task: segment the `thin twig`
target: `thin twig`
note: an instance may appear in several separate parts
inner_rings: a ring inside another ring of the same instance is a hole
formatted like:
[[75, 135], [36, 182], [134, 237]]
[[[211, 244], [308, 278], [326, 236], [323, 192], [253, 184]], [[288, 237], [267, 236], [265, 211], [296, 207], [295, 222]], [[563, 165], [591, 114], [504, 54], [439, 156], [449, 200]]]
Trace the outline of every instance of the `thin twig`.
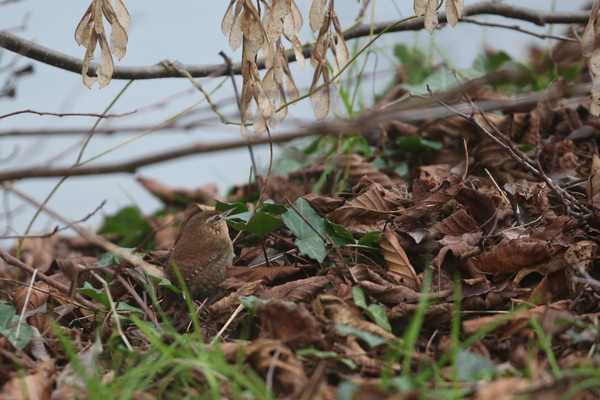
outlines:
[[243, 304], [239, 304], [237, 308], [232, 314], [228, 320], [221, 329], [212, 340], [211, 343], [212, 344], [222, 336], [222, 335], [237, 316], [245, 307]]
[[[72, 168], [48, 168], [38, 167], [4, 172], [0, 172], [0, 182], [31, 178], [54, 177], [77, 176], [105, 174], [120, 173], [125, 172], [134, 173], [141, 167], [175, 159], [195, 154], [211, 152], [223, 151], [247, 146], [249, 142], [245, 139], [214, 144], [199, 143], [186, 146], [182, 148], [153, 155], [122, 163], [86, 167]], [[252, 140], [253, 145], [261, 145], [265, 144], [286, 142], [291, 140], [315, 135], [315, 132], [308, 130], [274, 136], [270, 138], [256, 138]]]
[[[498, 15], [517, 20], [528, 21], [541, 26], [548, 24], [560, 24], [587, 23], [589, 18], [589, 12], [584, 11], [576, 12], [548, 12], [536, 9], [522, 7], [495, 1], [484, 1], [464, 6], [463, 17], [478, 15]], [[69, 71], [80, 74], [83, 60], [40, 45], [5, 31], [0, 31], [0, 47], [38, 61]], [[424, 18], [420, 17], [394, 25], [398, 21], [373, 24], [360, 24], [343, 34], [345, 40], [376, 35], [387, 29], [387, 32], [414, 31], [423, 30]], [[126, 67], [116, 66], [111, 79], [150, 79], [174, 77], [182, 77], [175, 71], [171, 71], [160, 64]], [[179, 68], [187, 70], [195, 78], [213, 76], [218, 72], [222, 74], [226, 73], [226, 69], [221, 64], [213, 65], [192, 65], [177, 63]], [[312, 44], [303, 45], [303, 53], [306, 58], [310, 57], [313, 48]], [[94, 76], [99, 65], [98, 63], [91, 63], [88, 75]], [[236, 63], [233, 68], [234, 74], [241, 74], [241, 63]], [[441, 24], [447, 22], [445, 13], [438, 13], [438, 18]], [[260, 58], [257, 63], [259, 69], [265, 69], [264, 58]], [[287, 52], [288, 61], [295, 60], [295, 54], [291, 50]]]
[[106, 204], [106, 200], [103, 200], [99, 206], [93, 211], [83, 218], [77, 221], [75, 221], [70, 225], [59, 228], [57, 225], [52, 231], [45, 234], [33, 235], [24, 235], [4, 236], [0, 236], [0, 239], [17, 239], [40, 238], [45, 238], [50, 237], [61, 231], [71, 228], [72, 224], [76, 224], [84, 222], [90, 218], [94, 215]]
[[112, 314], [114, 315], [115, 322], [118, 332], [126, 346], [129, 351], [133, 353], [133, 349], [122, 329], [118, 313], [111, 294], [109, 286], [105, 279], [104, 279], [93, 271], [89, 271], [97, 280], [101, 282], [105, 290]]
[[282, 348], [283, 348], [283, 344], [279, 344], [272, 358], [267, 371], [266, 378], [266, 387], [268, 394], [272, 393], [273, 387], [273, 380], [277, 362], [280, 356]]
[[85, 113], [60, 113], [44, 112], [32, 110], [23, 110], [17, 111], [3, 115], [0, 115], [0, 119], [6, 118], [11, 116], [28, 113], [32, 114], [36, 114], [41, 116], [46, 115], [62, 117], [69, 116], [82, 116], [87, 117], [110, 118], [116, 118], [134, 114], [138, 111], [133, 111], [121, 114], [107, 114]]
[[290, 206], [303, 221], [316, 233], [323, 242], [324, 243], [329, 243], [330, 241], [323, 237], [315, 227], [297, 210], [290, 200], [286, 197], [287, 202]]
[[123, 278], [121, 274], [117, 274], [117, 278], [129, 293], [135, 300], [136, 302], [142, 309], [150, 319], [157, 329], [159, 326], [158, 321], [155, 314], [140, 297], [137, 292], [136, 292], [128, 281]]
[[577, 210], [583, 211], [586, 215], [575, 214], [575, 216], [584, 221], [591, 212], [585, 205], [578, 203], [576, 199], [568, 192], [555, 184], [544, 172], [534, 166], [536, 162], [522, 152], [502, 133], [497, 128], [497, 127], [488, 120], [483, 112], [479, 110], [472, 101], [468, 98], [471, 106], [473, 110], [478, 110], [485, 120], [498, 136], [501, 136], [506, 142], [502, 141], [493, 134], [471, 115], [460, 112], [436, 97], [428, 86], [430, 97], [443, 106], [457, 115], [469, 121], [482, 131], [490, 139], [504, 150], [516, 161], [536, 176], [544, 180], [549, 187], [553, 191], [562, 199], [562, 196], [569, 200], [569, 206]]
[[124, 250], [115, 244], [88, 229], [82, 228], [48, 207], [41, 204], [37, 201], [26, 194], [15, 188], [10, 184], [4, 183], [3, 187], [7, 190], [15, 194], [24, 200], [37, 207], [56, 219], [68, 225], [81, 236], [96, 245], [116, 255], [134, 266], [140, 267], [142, 269], [149, 275], [151, 275], [151, 270], [148, 264], [138, 257]]
[[470, 23], [482, 26], [497, 27], [506, 29], [513, 30], [542, 39], [553, 39], [563, 41], [579, 42], [576, 38], [539, 33], [523, 29], [517, 25], [508, 25], [477, 20], [472, 18], [465, 17], [461, 18], [460, 22], [465, 23]]
[[[11, 255], [0, 247], [0, 256], [7, 264], [12, 265], [24, 271], [33, 275], [36, 269], [21, 261]], [[67, 295], [69, 294], [69, 287], [38, 271], [37, 276], [41, 281]], [[101, 311], [101, 307], [87, 300], [79, 293], [74, 293], [73, 299], [81, 305], [95, 312]]]
[[39, 271], [38, 269], [35, 269], [32, 275], [24, 303], [21, 312], [19, 320], [17, 324], [15, 336], [15, 340], [19, 340], [19, 335], [22, 323], [26, 320], [26, 310], [29, 303], [30, 297], [33, 290], [33, 286], [35, 282], [36, 276]]

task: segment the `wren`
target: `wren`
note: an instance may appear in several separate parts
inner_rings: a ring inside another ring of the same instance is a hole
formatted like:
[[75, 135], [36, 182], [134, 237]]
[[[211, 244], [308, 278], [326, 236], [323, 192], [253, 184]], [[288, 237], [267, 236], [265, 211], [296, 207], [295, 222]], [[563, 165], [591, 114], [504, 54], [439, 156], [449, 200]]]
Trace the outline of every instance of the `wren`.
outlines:
[[[225, 217], [228, 213], [223, 213], [216, 211], [208, 211], [200, 212], [194, 215], [192, 210], [192, 216], [182, 223], [179, 237], [176, 241], [166, 268], [166, 276], [174, 286], [181, 287], [173, 268], [173, 264], [178, 268], [192, 300], [203, 300], [210, 297], [216, 292], [218, 285], [227, 278], [227, 267], [232, 263], [234, 252]], [[173, 291], [166, 291], [164, 301], [166, 307], [173, 307], [178, 298]]]

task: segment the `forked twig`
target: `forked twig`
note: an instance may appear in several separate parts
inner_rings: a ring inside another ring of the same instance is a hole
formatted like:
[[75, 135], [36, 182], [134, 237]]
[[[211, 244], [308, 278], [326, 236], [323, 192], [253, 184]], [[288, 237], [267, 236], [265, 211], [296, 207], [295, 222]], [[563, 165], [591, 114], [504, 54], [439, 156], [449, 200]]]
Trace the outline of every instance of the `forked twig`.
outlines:
[[[532, 159], [517, 148], [512, 141], [501, 132], [498, 129], [473, 102], [467, 94], [463, 96], [469, 103], [473, 111], [470, 116], [454, 108], [435, 96], [432, 90], [427, 85], [427, 89], [432, 99], [453, 113], [467, 120], [473, 124], [491, 140], [507, 152], [509, 156], [537, 177], [543, 180], [548, 186], [559, 198], [562, 204], [567, 208], [567, 212], [572, 215], [583, 221], [587, 220], [592, 214], [591, 210], [586, 206], [582, 204], [578, 204], [577, 200], [568, 192], [553, 182], [540, 167], [539, 163]], [[494, 131], [495, 135], [491, 132], [472, 116], [476, 112], [480, 113], [486, 122]], [[413, 95], [414, 97], [425, 98], [425, 96]], [[572, 209], [578, 211], [578, 213], [570, 211]], [[498, 137], [502, 138], [501, 141]]]

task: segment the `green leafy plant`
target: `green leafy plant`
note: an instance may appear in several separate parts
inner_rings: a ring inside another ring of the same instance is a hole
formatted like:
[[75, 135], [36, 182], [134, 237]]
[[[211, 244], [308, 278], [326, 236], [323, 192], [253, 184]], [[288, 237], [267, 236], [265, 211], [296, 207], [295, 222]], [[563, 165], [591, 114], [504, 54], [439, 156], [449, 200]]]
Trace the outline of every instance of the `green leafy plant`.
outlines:
[[7, 304], [0, 304], [0, 334], [8, 339], [10, 343], [20, 350], [22, 350], [31, 340], [33, 336], [32, 328], [24, 321], [19, 322], [20, 318], [16, 313], [15, 307]]
[[326, 241], [330, 241], [334, 245], [338, 247], [354, 241], [353, 237], [343, 226], [334, 224], [320, 217], [310, 206], [307, 201], [302, 198], [298, 199], [291, 208], [281, 215], [286, 226], [291, 229], [296, 237], [296, 244], [301, 252], [319, 262], [323, 262], [327, 254], [326, 249]]
[[226, 211], [230, 209], [234, 209], [233, 213], [227, 218], [229, 226], [239, 231], [245, 231], [250, 232], [262, 238], [270, 233], [284, 224], [282, 220], [279, 216], [287, 211], [287, 206], [276, 204], [268, 200], [257, 208], [254, 212], [250, 211], [246, 205], [242, 203], [229, 203], [217, 202], [216, 207], [217, 211]]
[[377, 304], [373, 304], [367, 305], [365, 295], [360, 286], [354, 286], [352, 289], [355, 305], [363, 309], [366, 315], [374, 322], [389, 332], [391, 332], [391, 326], [388, 319], [387, 314], [383, 306]]
[[[106, 235], [111, 234], [119, 235], [121, 239], [118, 246], [129, 248], [137, 246], [152, 230], [152, 228], [137, 207], [125, 207], [113, 215], [105, 217], [104, 223], [98, 234]], [[153, 248], [153, 243], [148, 243], [147, 248]]]

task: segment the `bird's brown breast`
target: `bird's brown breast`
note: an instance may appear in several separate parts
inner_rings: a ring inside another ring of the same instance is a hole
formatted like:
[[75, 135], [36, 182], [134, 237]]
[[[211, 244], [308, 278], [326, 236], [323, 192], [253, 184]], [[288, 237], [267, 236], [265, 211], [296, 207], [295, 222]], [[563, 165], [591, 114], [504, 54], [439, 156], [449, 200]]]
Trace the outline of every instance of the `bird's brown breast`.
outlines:
[[227, 266], [231, 264], [234, 253], [224, 216], [216, 211], [207, 211], [198, 214], [189, 219], [182, 228], [181, 236], [173, 248], [166, 271], [167, 278], [176, 286], [180, 288], [173, 265], [178, 268], [185, 283], [192, 299], [201, 300], [212, 295], [217, 290], [217, 286], [227, 277]]

